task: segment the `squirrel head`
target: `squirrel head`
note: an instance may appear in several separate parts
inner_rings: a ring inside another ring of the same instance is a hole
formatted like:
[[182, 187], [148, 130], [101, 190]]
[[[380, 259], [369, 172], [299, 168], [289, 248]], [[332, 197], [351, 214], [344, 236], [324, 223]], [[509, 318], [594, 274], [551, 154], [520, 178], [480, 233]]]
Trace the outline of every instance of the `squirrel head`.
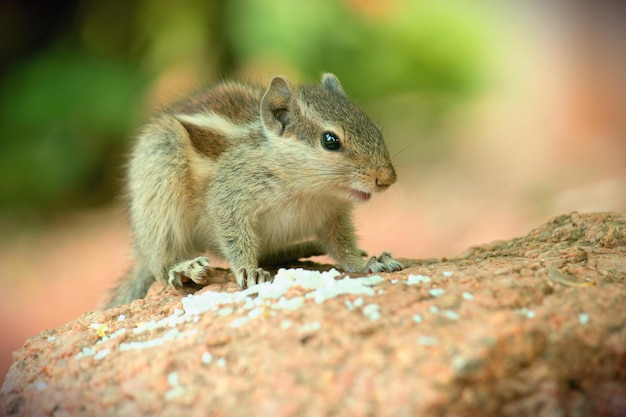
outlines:
[[276, 76], [270, 82], [261, 101], [261, 118], [266, 132], [285, 164], [294, 165], [290, 173], [300, 180], [301, 185], [312, 191], [329, 193], [353, 201], [367, 201], [372, 193], [383, 191], [395, 182], [397, 177], [381, 132], [377, 125], [356, 105], [348, 98], [338, 78], [334, 74], [324, 73], [319, 85], [294, 86], [286, 77]]

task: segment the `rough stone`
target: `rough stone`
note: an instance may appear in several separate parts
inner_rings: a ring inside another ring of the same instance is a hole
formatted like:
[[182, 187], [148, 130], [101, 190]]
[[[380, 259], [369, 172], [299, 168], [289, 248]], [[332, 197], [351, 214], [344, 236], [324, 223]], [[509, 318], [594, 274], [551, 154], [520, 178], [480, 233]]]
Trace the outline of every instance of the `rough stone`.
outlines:
[[[385, 281], [374, 285], [375, 295], [341, 295], [320, 303], [306, 298], [300, 308], [276, 310], [269, 304], [236, 328], [231, 322], [250, 314], [243, 305], [233, 305], [230, 315], [210, 310], [194, 318], [142, 331], [140, 326], [169, 317], [181, 317], [181, 297], [196, 291], [237, 291], [232, 274], [218, 269], [208, 287], [176, 290], [155, 284], [145, 299], [104, 311], [89, 312], [61, 327], [32, 337], [17, 352], [0, 394], [0, 416], [180, 416], [317, 416], [321, 415], [364, 416], [625, 416], [626, 408], [626, 213], [568, 214], [556, 217], [521, 238], [471, 248], [457, 258], [403, 261], [408, 267], [399, 273], [381, 274]], [[305, 295], [306, 289], [290, 288], [287, 298]], [[311, 269], [330, 269], [330, 265], [300, 264]]]

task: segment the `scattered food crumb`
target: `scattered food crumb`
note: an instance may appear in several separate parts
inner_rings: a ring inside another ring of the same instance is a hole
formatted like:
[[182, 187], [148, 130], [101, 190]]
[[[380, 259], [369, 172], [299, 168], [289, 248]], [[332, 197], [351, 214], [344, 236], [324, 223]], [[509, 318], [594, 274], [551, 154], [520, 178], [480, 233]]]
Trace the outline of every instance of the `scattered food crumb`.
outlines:
[[429, 336], [419, 336], [418, 339], [418, 344], [422, 345], [423, 346], [432, 346], [437, 344], [437, 339]]
[[433, 288], [435, 289], [431, 289], [428, 291], [430, 295], [434, 297], [438, 297], [442, 296], [445, 292], [445, 290], [441, 288]]
[[430, 277], [422, 275], [414, 275], [410, 274], [407, 279], [406, 284], [409, 285], [417, 285], [423, 283], [427, 283], [432, 281]]
[[262, 307], [258, 307], [253, 309], [248, 312], [248, 318], [250, 319], [254, 319], [259, 317], [263, 315], [263, 311], [264, 311]]
[[318, 330], [321, 328], [321, 324], [319, 322], [315, 321], [315, 322], [305, 324], [301, 326], [300, 326], [298, 330], [302, 333], [314, 331]]
[[586, 313], [580, 313], [578, 319], [579, 317], [579, 322], [584, 325], [584, 324], [588, 324], [590, 320], [590, 316]]
[[460, 315], [456, 312], [452, 310], [444, 310], [442, 314], [446, 317], [451, 320], [458, 320], [460, 317]]
[[94, 356], [94, 360], [98, 360], [102, 359], [107, 356], [110, 352], [110, 349], [103, 349], [95, 354]]
[[363, 308], [363, 314], [371, 320], [374, 321], [380, 319], [381, 315], [379, 310], [380, 308], [378, 304], [372, 303], [370, 304], [369, 304]]
[[92, 348], [87, 347], [83, 347], [83, 348], [75, 357], [75, 359], [80, 359], [84, 357], [90, 356], [94, 356], [96, 354], [96, 350]]
[[286, 299], [285, 297], [281, 297], [278, 301], [272, 305], [272, 309], [295, 310], [303, 306], [305, 301], [305, 298], [301, 296], [297, 297], [290, 299]]
[[180, 382], [179, 376], [177, 372], [172, 372], [167, 376], [167, 380], [171, 387], [179, 386]]
[[535, 312], [526, 308], [519, 308], [521, 309], [517, 309], [514, 311], [518, 314], [526, 316], [528, 318], [534, 318], [535, 316]]
[[207, 365], [211, 363], [213, 359], [213, 355], [212, 354], [208, 352], [204, 352], [201, 359], [203, 364], [205, 364]]
[[452, 362], [452, 366], [457, 370], [461, 370], [465, 368], [466, 368], [467, 362], [467, 361], [464, 357], [457, 355], [453, 357]]
[[227, 316], [232, 314], [234, 310], [232, 307], [224, 307], [218, 311], [218, 315], [221, 316]]
[[237, 328], [249, 322], [251, 320], [247, 317], [241, 317], [236, 319], [231, 322], [231, 327], [236, 328]]
[[187, 391], [185, 387], [179, 385], [179, 386], [174, 387], [167, 391], [166, 392], [164, 396], [166, 400], [170, 400], [179, 397], [183, 396], [186, 392]]

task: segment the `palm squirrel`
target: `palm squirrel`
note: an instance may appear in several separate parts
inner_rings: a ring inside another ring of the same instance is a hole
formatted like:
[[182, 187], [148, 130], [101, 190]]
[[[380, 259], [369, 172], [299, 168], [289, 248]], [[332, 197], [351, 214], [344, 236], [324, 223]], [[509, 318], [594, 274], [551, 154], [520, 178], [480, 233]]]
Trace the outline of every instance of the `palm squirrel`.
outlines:
[[253, 83], [225, 82], [199, 92], [169, 108], [146, 125], [139, 135], [129, 160], [127, 189], [133, 238], [134, 266], [113, 291], [107, 307], [123, 304], [144, 296], [152, 283], [157, 279], [179, 288], [187, 279], [204, 285], [211, 266], [205, 252], [228, 260], [241, 288], [268, 281], [271, 275], [260, 267], [327, 253], [347, 272], [376, 272], [400, 270], [403, 266], [384, 251], [381, 256], [365, 259], [365, 252], [357, 247], [351, 212], [354, 203], [368, 201], [373, 193], [385, 191], [397, 178], [380, 130], [346, 95], [337, 77], [327, 72], [322, 76], [321, 84], [296, 86], [283, 76], [275, 76], [266, 87]]

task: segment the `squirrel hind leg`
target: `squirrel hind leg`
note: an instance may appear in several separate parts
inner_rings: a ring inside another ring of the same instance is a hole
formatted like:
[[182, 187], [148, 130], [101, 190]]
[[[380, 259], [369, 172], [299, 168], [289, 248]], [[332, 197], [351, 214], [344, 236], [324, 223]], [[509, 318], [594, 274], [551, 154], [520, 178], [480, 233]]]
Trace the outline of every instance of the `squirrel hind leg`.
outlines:
[[185, 281], [190, 280], [199, 285], [206, 285], [207, 283], [208, 276], [213, 269], [208, 258], [204, 256], [201, 256], [196, 258], [178, 263], [169, 270], [167, 281], [173, 288], [181, 288]]
[[314, 240], [294, 244], [265, 255], [260, 259], [259, 264], [266, 266], [277, 266], [291, 263], [303, 258], [308, 258], [314, 256], [319, 256], [326, 255], [327, 251], [323, 247], [319, 241]]

